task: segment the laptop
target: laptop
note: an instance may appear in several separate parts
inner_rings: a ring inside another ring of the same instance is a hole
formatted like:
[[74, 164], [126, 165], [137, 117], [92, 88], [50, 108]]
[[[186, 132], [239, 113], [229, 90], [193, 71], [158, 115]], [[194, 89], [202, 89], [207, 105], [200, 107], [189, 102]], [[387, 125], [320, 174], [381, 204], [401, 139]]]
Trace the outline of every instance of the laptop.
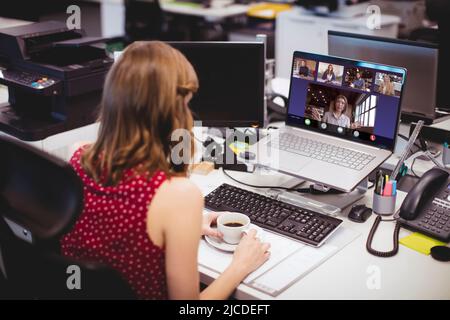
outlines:
[[375, 169], [393, 153], [399, 121], [400, 109], [406, 74], [405, 68], [296, 51], [293, 55], [288, 107], [285, 127], [274, 131], [249, 148], [251, 152], [256, 153], [255, 165], [272, 169], [313, 182], [327, 189], [332, 188], [346, 192], [353, 190]]

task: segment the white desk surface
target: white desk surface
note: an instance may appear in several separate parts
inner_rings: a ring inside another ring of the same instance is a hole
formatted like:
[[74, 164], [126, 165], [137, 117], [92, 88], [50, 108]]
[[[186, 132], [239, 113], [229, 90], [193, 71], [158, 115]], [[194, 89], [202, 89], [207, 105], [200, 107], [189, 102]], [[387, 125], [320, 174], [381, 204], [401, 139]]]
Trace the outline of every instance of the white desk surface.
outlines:
[[[370, 255], [365, 248], [367, 236], [375, 218], [373, 214], [364, 224], [354, 223], [347, 219], [348, 209], [338, 217], [344, 220], [343, 226], [362, 233], [359, 237], [279, 295], [275, 299], [450, 299], [450, 263], [439, 262], [427, 256], [400, 245], [398, 254], [390, 258], [381, 258]], [[372, 246], [379, 251], [388, 251], [392, 249], [392, 239], [394, 227], [394, 222], [383, 222], [378, 229]], [[275, 298], [245, 285], [241, 284], [234, 293], [234, 297], [238, 299], [273, 299]], [[241, 188], [247, 188], [232, 181], [219, 170], [215, 170], [208, 175], [200, 178], [196, 177], [197, 182], [219, 184], [223, 182], [235, 185]], [[204, 267], [199, 266], [202, 282], [209, 284], [218, 274]], [[374, 269], [380, 275], [380, 286], [378, 290], [366, 284], [371, 281], [374, 274]], [[371, 207], [373, 188], [357, 203], [365, 203]], [[409, 234], [411, 232], [401, 228], [400, 238]], [[244, 180], [248, 174], [242, 173], [232, 173], [236, 177], [241, 175]], [[276, 179], [271, 179], [272, 184], [276, 184]], [[398, 201], [398, 207], [402, 201]]]
[[[189, 4], [176, 3], [172, 0], [160, 0], [160, 5], [163, 11], [171, 13], [186, 15], [203, 17], [208, 18], [226, 18], [228, 17], [246, 14], [247, 11], [250, 5], [238, 4], [232, 4], [224, 6], [220, 5], [221, 0], [217, 0], [210, 8], [205, 8], [198, 6], [193, 6]], [[114, 5], [123, 5], [123, 0], [91, 0], [89, 1], [97, 2], [101, 4]]]
[[201, 17], [207, 18], [211, 18], [222, 19], [234, 16], [245, 15], [249, 9], [250, 5], [238, 4], [233, 4], [221, 7], [214, 7], [206, 8], [188, 5], [188, 4], [177, 3], [170, 1], [165, 0], [160, 2], [161, 7], [164, 11], [169, 13], [178, 14]]

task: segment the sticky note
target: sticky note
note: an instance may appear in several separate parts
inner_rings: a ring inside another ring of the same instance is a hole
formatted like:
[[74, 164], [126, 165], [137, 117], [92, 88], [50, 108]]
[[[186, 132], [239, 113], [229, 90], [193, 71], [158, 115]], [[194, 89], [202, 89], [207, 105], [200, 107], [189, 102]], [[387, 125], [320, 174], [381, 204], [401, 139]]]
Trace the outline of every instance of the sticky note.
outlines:
[[235, 141], [236, 142], [233, 142], [229, 145], [230, 149], [236, 154], [240, 154], [238, 153], [243, 152], [247, 150], [248, 150], [249, 145], [247, 143], [243, 142]]
[[435, 246], [446, 245], [444, 242], [439, 241], [427, 236], [417, 232], [411, 234], [400, 239], [399, 242], [403, 245], [409, 248], [419, 252], [423, 254], [430, 255], [430, 249]]

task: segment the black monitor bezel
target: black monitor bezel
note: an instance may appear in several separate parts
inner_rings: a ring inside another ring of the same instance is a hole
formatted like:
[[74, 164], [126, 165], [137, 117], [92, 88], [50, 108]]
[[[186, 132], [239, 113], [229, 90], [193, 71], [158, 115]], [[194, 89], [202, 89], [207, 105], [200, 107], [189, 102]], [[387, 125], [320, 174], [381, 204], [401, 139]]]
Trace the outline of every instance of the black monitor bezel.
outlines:
[[[362, 34], [351, 33], [331, 30], [328, 30], [328, 36], [339, 36], [366, 40], [382, 42], [387, 42], [401, 45], [405, 45], [419, 47], [435, 49], [439, 49], [438, 45], [433, 43], [425, 42], [414, 41], [405, 39], [389, 38], [377, 36]], [[329, 41], [329, 38], [326, 39]]]
[[[383, 43], [385, 42], [390, 43], [407, 46], [423, 48], [433, 49], [437, 51], [437, 82], [440, 78], [440, 73], [439, 64], [440, 66], [441, 53], [439, 49], [439, 45], [431, 42], [415, 41], [405, 39], [389, 38], [364, 34], [360, 34], [338, 31], [329, 30], [327, 34], [327, 43], [329, 47], [330, 41], [330, 36], [335, 36], [348, 38], [352, 39], [356, 39], [372, 41]], [[439, 89], [439, 84], [437, 83], [435, 95], [436, 108], [444, 110], [450, 110], [450, 107], [448, 108], [438, 105], [440, 100], [441, 95]], [[418, 117], [426, 121], [431, 120], [429, 116], [423, 115], [419, 113], [413, 113], [409, 112], [401, 111], [403, 115], [410, 115]]]
[[231, 128], [242, 127], [264, 127], [265, 89], [265, 50], [263, 42], [249, 42], [231, 41], [227, 42], [223, 41], [167, 41], [166, 43], [176, 48], [180, 46], [199, 47], [212, 48], [210, 47], [227, 49], [234, 48], [242, 49], [248, 47], [255, 48], [259, 48], [257, 58], [258, 70], [254, 70], [258, 73], [256, 77], [260, 82], [256, 93], [260, 98], [259, 102], [260, 106], [257, 111], [256, 119], [220, 120], [222, 119], [212, 120], [205, 120], [199, 119], [203, 127], [227, 127]]

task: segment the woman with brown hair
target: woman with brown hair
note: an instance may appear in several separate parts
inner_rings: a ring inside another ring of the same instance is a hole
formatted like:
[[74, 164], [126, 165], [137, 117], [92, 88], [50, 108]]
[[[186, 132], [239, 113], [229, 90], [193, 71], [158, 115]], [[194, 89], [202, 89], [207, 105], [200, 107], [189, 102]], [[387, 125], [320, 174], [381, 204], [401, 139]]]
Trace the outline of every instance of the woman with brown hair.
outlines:
[[331, 83], [336, 80], [336, 76], [333, 69], [333, 65], [331, 64], [329, 64], [327, 70], [323, 73], [322, 78], [323, 81], [327, 83]]
[[[203, 199], [201, 192], [187, 177], [188, 163], [173, 161], [173, 154], [178, 141], [172, 141], [171, 137], [174, 130], [185, 130], [189, 136], [194, 122], [187, 104], [198, 87], [198, 80], [193, 67], [179, 51], [161, 42], [135, 42], [127, 48], [111, 69], [106, 78], [99, 116], [100, 126], [97, 142], [76, 151], [70, 162], [84, 183], [84, 209], [74, 227], [61, 241], [62, 254], [76, 259], [100, 262], [118, 270], [128, 282], [138, 298], [153, 299], [226, 299], [245, 277], [269, 258], [269, 245], [260, 243], [253, 230], [243, 237], [234, 254], [231, 264], [216, 281], [200, 293], [197, 257], [200, 236], [205, 233], [218, 236], [208, 226], [215, 216], [209, 216], [209, 220], [202, 223]], [[189, 153], [189, 159], [194, 148], [185, 148], [183, 152]]]
[[348, 107], [348, 103], [347, 98], [343, 95], [338, 95], [332, 103], [329, 111], [325, 112], [322, 118], [316, 109], [313, 109], [312, 116], [313, 119], [337, 126], [354, 129], [359, 127], [359, 123], [355, 122], [356, 123], [351, 123], [350, 118], [345, 114]]

